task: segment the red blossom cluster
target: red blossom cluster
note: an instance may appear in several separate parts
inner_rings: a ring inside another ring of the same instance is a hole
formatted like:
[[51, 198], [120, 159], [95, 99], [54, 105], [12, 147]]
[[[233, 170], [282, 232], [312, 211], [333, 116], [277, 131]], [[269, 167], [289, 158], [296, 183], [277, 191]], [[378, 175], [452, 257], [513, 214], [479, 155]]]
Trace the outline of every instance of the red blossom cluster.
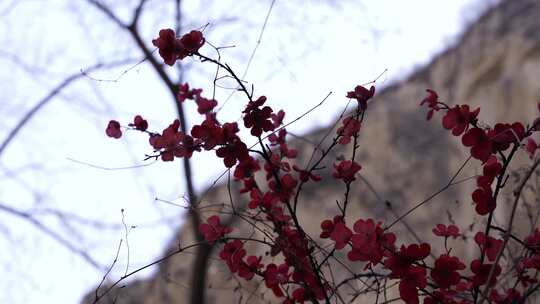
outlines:
[[[240, 128], [236, 122], [219, 122], [214, 111], [218, 100], [203, 98], [201, 89], [191, 89], [187, 83], [178, 87], [177, 99], [181, 103], [192, 99], [203, 121], [192, 126], [190, 133], [182, 129], [180, 121], [176, 120], [160, 133], [148, 132], [148, 122], [138, 114], [127, 127], [149, 134], [151, 147], [163, 161], [172, 161], [176, 158], [191, 157], [193, 153], [213, 150], [218, 158], [222, 158], [225, 168], [234, 168], [234, 180], [244, 187], [238, 191], [246, 197], [247, 207], [244, 211], [257, 229], [264, 230], [264, 239], [232, 235], [232, 228], [223, 225], [218, 215], [212, 215], [197, 229], [207, 243], [222, 246], [218, 256], [228, 267], [230, 272], [246, 280], [260, 279], [269, 290], [286, 304], [313, 302], [333, 303], [335, 299], [341, 299], [340, 288], [350, 281], [365, 278], [366, 292], [380, 292], [380, 287], [372, 287], [387, 281], [395, 281], [402, 301], [408, 304], [426, 303], [463, 304], [478, 303], [480, 298], [496, 304], [522, 302], [529, 286], [535, 286], [540, 268], [540, 230], [536, 229], [522, 240], [508, 232], [503, 240], [489, 234], [495, 229], [491, 220], [497, 205], [498, 194], [506, 183], [506, 171], [514, 153], [523, 146], [532, 158], [538, 146], [530, 137], [538, 128], [536, 121], [531, 127], [518, 123], [497, 123], [492, 127], [479, 125], [480, 108], [471, 111], [469, 105], [457, 105], [451, 107], [440, 101], [437, 93], [431, 89], [420, 104], [428, 107], [427, 119], [432, 120], [434, 112], [443, 111], [442, 126], [456, 136], [460, 136], [462, 144], [469, 149], [470, 157], [482, 161], [482, 174], [476, 177], [476, 188], [471, 196], [476, 213], [481, 216], [489, 215], [485, 230], [462, 232], [456, 225], [437, 224], [432, 233], [445, 239], [442, 251], [427, 243], [400, 244], [395, 233], [373, 218], [351, 220], [346, 208], [350, 187], [362, 167], [355, 159], [360, 128], [368, 107], [368, 100], [374, 97], [376, 87], [357, 86], [345, 96], [358, 100], [356, 112], [343, 119], [334, 139], [322, 155], [328, 155], [329, 151], [338, 144], [346, 146], [354, 139], [352, 158], [342, 159], [333, 165], [332, 176], [346, 185], [344, 204], [337, 203], [340, 213], [320, 224], [320, 239], [332, 241], [327, 246], [321, 245], [304, 230], [296, 210], [303, 185], [309, 181], [318, 182], [328, 175], [316, 174], [315, 170], [325, 169], [319, 163], [303, 165], [291, 163], [299, 153], [287, 145], [287, 130], [283, 127], [284, 110], [275, 113], [264, 96], [255, 99], [245, 90], [249, 100], [243, 111], [243, 125], [260, 146], [248, 147], [240, 135]], [[205, 41], [200, 31], [192, 31], [178, 39], [171, 29], [164, 29], [153, 42], [166, 64], [172, 65], [175, 61], [197, 53]], [[523, 255], [515, 258], [516, 263], [508, 271], [514, 281], [510, 288], [498, 288], [496, 284], [502, 279], [503, 267], [501, 257], [510, 236], [522, 247]], [[469, 232], [474, 233], [474, 240], [480, 249], [477, 255], [469, 263], [455, 253], [448, 243], [466, 239]], [[337, 265], [343, 264], [336, 252], [346, 250], [348, 262], [361, 263], [346, 281], [337, 284], [330, 269], [333, 262]], [[245, 244], [252, 241], [268, 247], [267, 255], [249, 255]], [[122, 134], [120, 123], [112, 119], [105, 130], [108, 137], [119, 138]], [[230, 67], [215, 60], [203, 57], [209, 61], [230, 72]], [[263, 177], [256, 179], [258, 173]]]
[[181, 60], [188, 56], [198, 53], [198, 50], [204, 45], [205, 41], [203, 35], [200, 31], [194, 30], [184, 35], [180, 38], [177, 38], [173, 29], [161, 29], [158, 38], [152, 40], [153, 45], [159, 49], [159, 53], [165, 63], [171, 66], [175, 64], [176, 60], [180, 59]]

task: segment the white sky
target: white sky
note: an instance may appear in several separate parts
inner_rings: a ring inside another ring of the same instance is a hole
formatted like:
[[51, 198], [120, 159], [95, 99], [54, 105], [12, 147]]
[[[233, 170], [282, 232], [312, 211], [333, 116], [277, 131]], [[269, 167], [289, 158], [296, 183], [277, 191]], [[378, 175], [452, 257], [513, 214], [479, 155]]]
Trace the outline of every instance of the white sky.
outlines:
[[[181, 208], [154, 201], [155, 197], [181, 204], [184, 191], [178, 161], [125, 170], [106, 170], [93, 168], [71, 160], [112, 168], [143, 164], [144, 153], [152, 153], [145, 136], [129, 131], [121, 142], [105, 138], [104, 129], [108, 120], [114, 118], [127, 124], [135, 114], [144, 114], [154, 131], [160, 131], [174, 119], [175, 110], [168, 94], [148, 64], [140, 64], [115, 82], [97, 82], [87, 78], [74, 84], [35, 116], [0, 158], [0, 204], [28, 211], [59, 210], [121, 226], [123, 208], [126, 224], [138, 226], [129, 232], [130, 270], [142, 266], [159, 256], [181, 221]], [[379, 87], [401, 79], [416, 67], [426, 64], [432, 56], [454, 42], [464, 23], [473, 19], [490, 1], [475, 0], [339, 1], [335, 8], [318, 1], [297, 1], [277, 0], [261, 43], [246, 79], [255, 85], [256, 95], [265, 94], [274, 110], [287, 108], [286, 122], [320, 101], [330, 91], [335, 92], [322, 107], [288, 129], [295, 133], [304, 133], [313, 128], [329, 124], [344, 105], [346, 91], [361, 83], [369, 82], [386, 69], [387, 73], [379, 80]], [[82, 0], [0, 0], [0, 109], [0, 142], [29, 108], [65, 77], [99, 60], [127, 57], [141, 58], [129, 37]], [[103, 274], [44, 234], [19, 218], [0, 212], [0, 303], [77, 303], [82, 295], [99, 282]], [[198, 27], [208, 23], [207, 40], [216, 45], [233, 45], [237, 47], [223, 51], [224, 58], [240, 75], [254, 46], [271, 1], [238, 1], [217, 1], [201, 6], [194, 0], [186, 10], [187, 27]], [[120, 239], [125, 237], [122, 229], [97, 230], [77, 224], [69, 228], [50, 215], [40, 214], [38, 218], [70, 240], [76, 242], [103, 265], [111, 264]], [[174, 22], [168, 1], [154, 1], [140, 22], [148, 45], [162, 27], [174, 27]], [[194, 166], [197, 189], [202, 189], [218, 175], [221, 161], [213, 158], [196, 156]], [[212, 66], [187, 60], [193, 68], [187, 75], [192, 86], [205, 88], [210, 96]], [[220, 114], [221, 121], [236, 119], [245, 100], [235, 95]], [[136, 1], [111, 1], [119, 15], [129, 19], [127, 6]], [[93, 77], [108, 79], [116, 78], [126, 67], [97, 73]], [[114, 275], [122, 274], [127, 264], [126, 251], [124, 246]], [[217, 97], [219, 102], [229, 95], [229, 90], [219, 89]], [[212, 55], [210, 48], [203, 48], [203, 52]]]

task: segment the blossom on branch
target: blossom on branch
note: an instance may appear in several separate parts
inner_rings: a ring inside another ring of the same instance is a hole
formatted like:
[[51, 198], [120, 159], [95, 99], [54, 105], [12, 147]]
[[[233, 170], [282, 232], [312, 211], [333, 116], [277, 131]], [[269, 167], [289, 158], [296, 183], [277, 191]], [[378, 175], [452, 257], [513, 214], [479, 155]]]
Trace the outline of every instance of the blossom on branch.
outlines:
[[118, 121], [114, 120], [110, 120], [107, 126], [106, 131], [106, 135], [110, 137], [118, 139], [119, 138], [122, 136], [122, 132], [120, 128], [120, 124]]

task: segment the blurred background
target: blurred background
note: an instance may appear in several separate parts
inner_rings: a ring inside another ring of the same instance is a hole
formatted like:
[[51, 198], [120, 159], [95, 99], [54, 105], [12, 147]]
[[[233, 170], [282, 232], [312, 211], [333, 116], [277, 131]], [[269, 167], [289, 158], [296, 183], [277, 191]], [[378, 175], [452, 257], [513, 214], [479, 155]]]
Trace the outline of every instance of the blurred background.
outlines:
[[[158, 63], [162, 62], [151, 43], [161, 28], [174, 28], [181, 33], [196, 29], [203, 30], [208, 43], [221, 48], [220, 55], [255, 91], [255, 96], [266, 95], [274, 110], [287, 109], [286, 122], [292, 120], [333, 92], [323, 105], [288, 128], [292, 134], [304, 134], [314, 128], [328, 125], [345, 106], [345, 93], [356, 85], [376, 80], [378, 89], [397, 82], [457, 41], [460, 32], [496, 1], [476, 0], [436, 1], [422, 0], [400, 1], [338, 1], [332, 0], [276, 1], [86, 0], [0, 0], [0, 221], [0, 303], [75, 303], [100, 281], [119, 250], [118, 260], [111, 274], [114, 279], [131, 270], [146, 265], [158, 257], [182, 222], [186, 200], [181, 161], [170, 163], [144, 161], [145, 155], [152, 152], [145, 135], [128, 131], [120, 141], [106, 137], [104, 130], [110, 118], [127, 124], [137, 114], [143, 114], [153, 131], [160, 131], [177, 117], [177, 108], [164, 79], [205, 89], [206, 96], [211, 96], [215, 67], [189, 58], [173, 67], [152, 64], [149, 53]], [[222, 121], [238, 119], [245, 100], [233, 90], [235, 84], [222, 78], [216, 87], [216, 98], [223, 106], [217, 116]], [[197, 191], [202, 191], [221, 175], [221, 160], [197, 154], [192, 160], [194, 184]], [[193, 104], [186, 103], [188, 125], [197, 122], [199, 117]], [[206, 45], [201, 51], [211, 57], [218, 57], [213, 49]], [[152, 273], [153, 268], [137, 274], [144, 277]]]

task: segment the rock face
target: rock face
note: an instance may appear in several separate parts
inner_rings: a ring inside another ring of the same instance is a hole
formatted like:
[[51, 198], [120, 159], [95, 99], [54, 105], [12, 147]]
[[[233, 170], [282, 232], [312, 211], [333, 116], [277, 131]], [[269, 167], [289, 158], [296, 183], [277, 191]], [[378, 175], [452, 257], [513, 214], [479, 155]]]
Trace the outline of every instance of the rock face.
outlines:
[[[426, 111], [418, 108], [419, 101], [425, 96], [426, 87], [437, 91], [442, 100], [450, 104], [468, 103], [474, 108], [481, 107], [480, 120], [485, 124], [520, 121], [530, 123], [537, 116], [536, 103], [540, 98], [540, 0], [508, 0], [494, 7], [469, 28], [458, 44], [438, 56], [427, 66], [413, 73], [409, 78], [378, 93], [371, 104], [361, 130], [358, 159], [362, 166], [362, 177], [353, 184], [347, 221], [359, 218], [373, 217], [389, 222], [446, 185], [467, 158], [469, 152], [460, 145], [459, 139], [442, 129], [439, 116], [435, 113], [434, 121], [426, 122]], [[433, 241], [430, 230], [438, 223], [447, 223], [452, 220], [465, 231], [477, 220], [470, 198], [475, 180], [451, 186], [393, 228], [396, 233], [408, 237], [398, 238], [404, 242], [417, 241]], [[159, 270], [151, 279], [129, 283], [126, 287], [114, 291], [102, 303], [107, 303], [117, 296], [117, 303], [143, 304], [172, 303], [188, 303], [193, 257], [188, 251], [172, 257], [159, 264]], [[208, 271], [207, 303], [275, 303], [276, 299], [253, 282], [247, 283], [230, 275], [225, 265], [217, 259], [211, 259]], [[308, 183], [302, 193], [299, 206], [299, 217], [307, 232], [317, 239], [320, 222], [338, 213], [335, 201], [343, 199], [344, 185], [328, 179], [325, 183]], [[202, 199], [201, 214], [204, 218], [220, 210], [219, 203], [229, 204], [229, 195], [225, 186], [218, 186], [208, 192]], [[330, 128], [315, 131], [301, 139], [292, 139], [293, 145], [300, 151], [297, 163], [305, 166], [315, 146]], [[190, 220], [185, 225], [165, 253], [174, 251], [180, 244], [184, 246], [193, 242]], [[329, 177], [333, 162], [341, 156], [350, 157], [350, 147], [346, 150], [338, 150], [328, 157], [321, 175]], [[481, 166], [478, 161], [470, 160], [456, 180], [474, 176]], [[246, 221], [238, 220], [234, 222], [235, 231], [245, 234], [253, 230]], [[506, 206], [504, 194], [497, 210], [497, 216], [501, 218]], [[239, 208], [245, 204], [245, 197], [234, 196], [233, 200]], [[252, 247], [247, 252], [264, 254], [263, 249]], [[358, 271], [363, 267], [362, 263], [349, 265]], [[326, 147], [334, 133], [319, 147]], [[93, 291], [85, 301], [92, 303]], [[520, 159], [527, 159], [522, 151]], [[361, 296], [357, 301], [362, 304]]]

